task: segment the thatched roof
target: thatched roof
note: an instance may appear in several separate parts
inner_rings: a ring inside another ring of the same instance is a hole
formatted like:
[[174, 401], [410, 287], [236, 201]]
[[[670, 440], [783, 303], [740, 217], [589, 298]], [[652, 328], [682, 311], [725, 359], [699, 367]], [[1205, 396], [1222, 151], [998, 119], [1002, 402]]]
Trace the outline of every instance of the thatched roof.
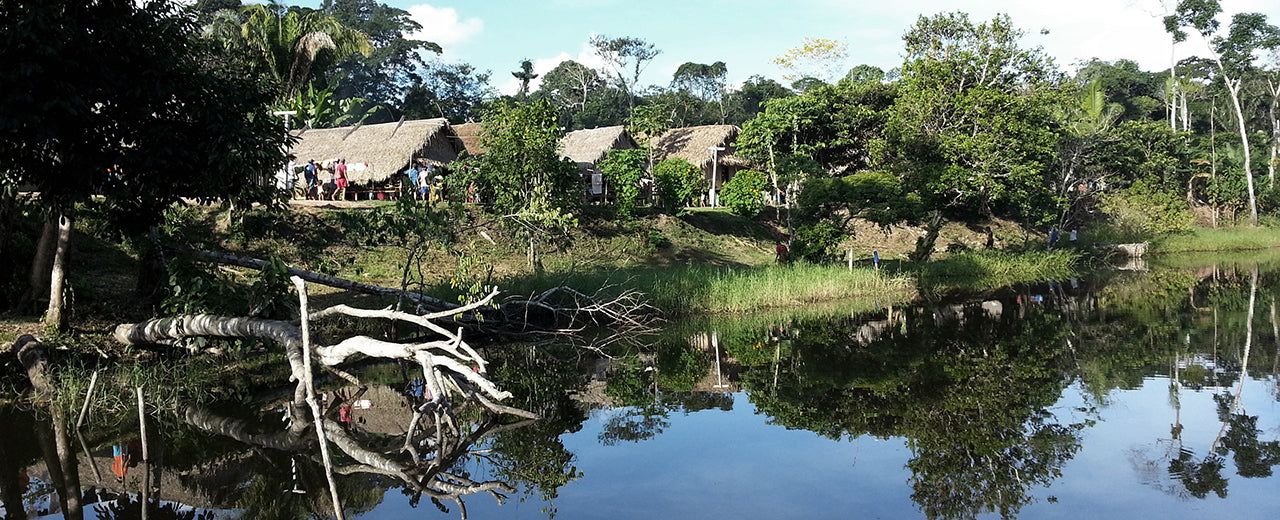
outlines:
[[[385, 181], [406, 168], [411, 159], [424, 159], [438, 167], [454, 161], [463, 148], [446, 120], [441, 118], [324, 129], [306, 129], [296, 134], [300, 139], [291, 150], [300, 165], [308, 160], [325, 161], [344, 157], [349, 167], [349, 179], [352, 184], [363, 184]], [[368, 164], [363, 168], [355, 165]]]
[[740, 132], [739, 127], [732, 125], [707, 125], [692, 127], [671, 129], [660, 137], [650, 141], [654, 149], [655, 160], [659, 161], [674, 157], [683, 159], [694, 165], [705, 169], [711, 165], [712, 153], [708, 148], [713, 147], [724, 147], [724, 151], [716, 152], [718, 162], [722, 165], [747, 166], [747, 161], [734, 155], [735, 148], [733, 144]]
[[624, 126], [613, 126], [611, 127], [579, 130], [568, 133], [559, 141], [559, 154], [561, 158], [566, 158], [578, 164], [581, 169], [589, 169], [604, 159], [608, 151], [614, 149], [633, 149], [639, 147]]
[[481, 123], [472, 122], [452, 126], [453, 130], [460, 139], [468, 155], [475, 156], [482, 155], [486, 151], [480, 142], [480, 137], [483, 129]]

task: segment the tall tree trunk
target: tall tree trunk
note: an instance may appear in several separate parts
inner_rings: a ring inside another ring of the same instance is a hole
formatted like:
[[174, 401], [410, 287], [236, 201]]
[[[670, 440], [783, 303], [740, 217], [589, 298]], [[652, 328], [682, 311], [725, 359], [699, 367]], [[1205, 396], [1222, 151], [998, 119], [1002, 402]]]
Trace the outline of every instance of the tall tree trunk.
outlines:
[[1247, 130], [1239, 96], [1241, 81], [1223, 77], [1227, 84], [1235, 112], [1244, 156], [1244, 167], [1249, 197], [1250, 219], [1250, 225], [1256, 227], [1258, 223], [1256, 192], [1251, 165], [1251, 154], [1248, 139]]
[[48, 327], [63, 331], [67, 325], [67, 317], [63, 297], [66, 265], [69, 253], [73, 222], [72, 218], [65, 214], [61, 214], [58, 220], [58, 232], [56, 249], [50, 276], [50, 295], [49, 304], [43, 323]]
[[29, 309], [35, 312], [37, 303], [49, 293], [50, 274], [52, 268], [53, 256], [58, 227], [57, 222], [58, 217], [56, 214], [51, 216], [45, 221], [32, 262], [27, 290], [20, 299], [19, 308], [25, 310]]

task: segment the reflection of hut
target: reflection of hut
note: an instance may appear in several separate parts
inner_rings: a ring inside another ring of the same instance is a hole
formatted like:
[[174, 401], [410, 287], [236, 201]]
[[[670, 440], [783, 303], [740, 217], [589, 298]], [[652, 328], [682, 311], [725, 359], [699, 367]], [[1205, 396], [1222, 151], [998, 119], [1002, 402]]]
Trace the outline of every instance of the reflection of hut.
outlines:
[[437, 119], [406, 121], [324, 129], [305, 129], [296, 134], [300, 140], [290, 150], [301, 164], [310, 159], [321, 161], [345, 158], [349, 167], [348, 176], [352, 185], [377, 186], [389, 187], [398, 185], [398, 174], [405, 170], [412, 160], [423, 160], [438, 167], [442, 167], [455, 160], [463, 149], [461, 144], [445, 119]]
[[472, 122], [452, 126], [455, 133], [461, 142], [468, 156], [475, 156], [482, 155], [486, 151], [480, 142], [483, 129], [481, 123]]
[[606, 158], [608, 150], [617, 150], [636, 149], [638, 145], [623, 125], [602, 128], [579, 130], [567, 134], [559, 141], [559, 157], [573, 161], [590, 183], [589, 193], [593, 195], [603, 195], [605, 189], [603, 177], [597, 168], [598, 164]]
[[[731, 125], [707, 125], [694, 127], [672, 129], [652, 141], [655, 162], [675, 157], [683, 159], [703, 170], [706, 178], [710, 183], [715, 176], [713, 188], [717, 193], [723, 184], [737, 172], [749, 166], [749, 162], [735, 155], [734, 143], [740, 131], [738, 127]], [[725, 150], [712, 152], [711, 148], [722, 148]]]

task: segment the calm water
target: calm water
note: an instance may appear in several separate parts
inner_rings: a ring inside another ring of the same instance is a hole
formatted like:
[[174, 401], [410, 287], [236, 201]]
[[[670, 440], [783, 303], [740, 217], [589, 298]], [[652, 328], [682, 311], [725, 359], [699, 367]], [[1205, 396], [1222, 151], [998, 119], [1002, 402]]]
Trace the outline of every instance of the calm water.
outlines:
[[[1278, 374], [1280, 272], [1271, 264], [1242, 264], [1110, 273], [898, 308], [746, 317], [673, 326], [642, 352], [600, 361], [567, 348], [511, 346], [492, 351], [496, 379], [517, 395], [510, 403], [546, 417], [528, 425], [498, 424], [464, 412], [457, 417], [461, 437], [418, 435], [403, 449], [417, 389], [410, 368], [378, 365], [359, 372], [369, 389], [328, 387], [345, 399], [333, 411], [361, 458], [337, 454], [338, 490], [349, 516], [361, 518], [461, 518], [459, 492], [468, 518], [1138, 518], [1280, 518], [1280, 381]], [[137, 454], [138, 421], [126, 408], [103, 404], [79, 437], [67, 435], [86, 503], [141, 491], [144, 477], [154, 482], [150, 492], [180, 511], [184, 504], [215, 518], [299, 518], [331, 514], [326, 483], [311, 434], [288, 437], [276, 406], [283, 395], [247, 385], [242, 374], [219, 390], [200, 393], [200, 407], [160, 405], [149, 422], [152, 465], [138, 464], [139, 455], [113, 469], [113, 450]], [[59, 435], [40, 404], [0, 410], [0, 485], [11, 508], [20, 501], [29, 518], [64, 507], [46, 460], [57, 460]], [[432, 484], [420, 495], [405, 479]], [[391, 472], [377, 461], [389, 460], [408, 475]]]

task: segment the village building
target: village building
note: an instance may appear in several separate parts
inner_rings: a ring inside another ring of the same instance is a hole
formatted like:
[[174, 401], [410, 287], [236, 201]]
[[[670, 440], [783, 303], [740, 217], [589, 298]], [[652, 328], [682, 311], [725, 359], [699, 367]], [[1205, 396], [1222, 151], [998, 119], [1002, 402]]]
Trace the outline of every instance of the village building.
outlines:
[[438, 118], [322, 129], [306, 129], [296, 132], [299, 141], [290, 149], [299, 166], [312, 159], [318, 163], [345, 159], [348, 166], [349, 196], [357, 199], [396, 198], [401, 191], [405, 172], [412, 163], [423, 162], [442, 170], [465, 150], [462, 143], [446, 119]]
[[468, 156], [478, 156], [484, 154], [486, 150], [481, 143], [481, 137], [483, 129], [482, 124], [477, 122], [470, 122], [451, 126], [454, 132], [462, 144]]
[[560, 157], [574, 162], [579, 168], [584, 180], [588, 200], [602, 200], [608, 197], [609, 190], [605, 179], [598, 166], [607, 156], [608, 151], [634, 149], [640, 147], [623, 125], [600, 128], [579, 130], [568, 133], [560, 140], [558, 151]]
[[703, 170], [709, 187], [705, 202], [715, 206], [719, 191], [725, 182], [732, 178], [735, 173], [749, 167], [750, 163], [746, 160], [735, 155], [734, 143], [741, 130], [735, 125], [706, 125], [700, 126], [672, 129], [655, 139], [651, 140], [655, 163], [670, 158], [680, 158]]

